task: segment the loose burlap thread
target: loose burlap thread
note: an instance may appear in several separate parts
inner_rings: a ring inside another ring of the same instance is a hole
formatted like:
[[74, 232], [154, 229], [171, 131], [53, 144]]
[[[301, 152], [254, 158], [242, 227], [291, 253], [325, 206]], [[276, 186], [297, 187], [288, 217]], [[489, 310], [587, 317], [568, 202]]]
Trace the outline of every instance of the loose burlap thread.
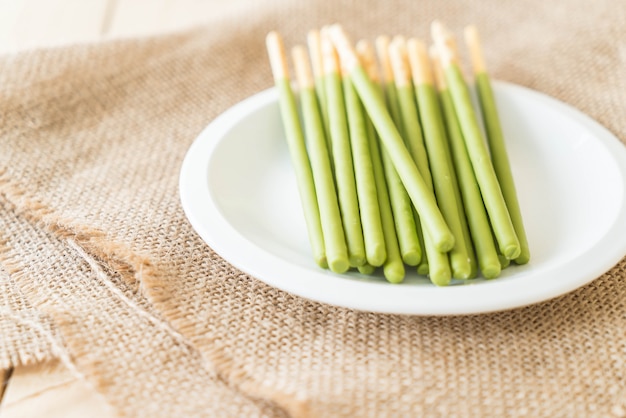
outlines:
[[210, 121], [234, 103], [272, 85], [263, 36], [271, 29], [281, 30], [289, 46], [305, 40], [306, 30], [339, 20], [356, 38], [398, 33], [426, 37], [431, 19], [440, 18], [457, 31], [468, 22], [477, 24], [482, 33], [487, 62], [494, 76], [544, 92], [581, 109], [626, 142], [623, 98], [626, 91], [626, 45], [614, 41], [626, 38], [626, 10], [613, 1], [499, 2], [495, 0], [466, 2], [301, 2], [282, 0], [263, 2], [239, 2], [205, 27], [177, 35], [32, 52], [1, 58], [0, 85], [0, 212], [1, 368], [58, 357], [93, 386], [125, 416], [347, 416], [352, 417], [407, 416], [626, 416], [626, 264], [624, 260], [590, 285], [555, 300], [508, 312], [461, 317], [413, 317], [365, 313], [319, 304], [276, 290], [234, 268], [199, 240], [184, 216], [178, 198], [177, 183], [181, 162], [191, 142]]

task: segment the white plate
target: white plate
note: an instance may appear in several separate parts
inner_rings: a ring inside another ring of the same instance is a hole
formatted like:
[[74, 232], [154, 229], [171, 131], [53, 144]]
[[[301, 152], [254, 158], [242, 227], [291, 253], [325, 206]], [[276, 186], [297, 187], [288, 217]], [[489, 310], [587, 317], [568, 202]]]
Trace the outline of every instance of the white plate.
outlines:
[[625, 203], [626, 149], [611, 133], [580, 112], [554, 99], [519, 86], [498, 82], [494, 86], [531, 250], [531, 262], [523, 266], [512, 266], [504, 270], [500, 278], [489, 281], [478, 279], [440, 288], [408, 269], [405, 282], [397, 285], [388, 284], [381, 276], [367, 277], [354, 273], [340, 275], [318, 268], [312, 258], [296, 185], [280, 120], [276, 91], [272, 89], [259, 93], [234, 106], [212, 122], [189, 148], [180, 172], [180, 191], [182, 204], [191, 224], [208, 245], [234, 266], [272, 286], [315, 301], [366, 311], [406, 314], [441, 315], [482, 313], [519, 307], [546, 300], [576, 289], [606, 272], [626, 254], [626, 207]]

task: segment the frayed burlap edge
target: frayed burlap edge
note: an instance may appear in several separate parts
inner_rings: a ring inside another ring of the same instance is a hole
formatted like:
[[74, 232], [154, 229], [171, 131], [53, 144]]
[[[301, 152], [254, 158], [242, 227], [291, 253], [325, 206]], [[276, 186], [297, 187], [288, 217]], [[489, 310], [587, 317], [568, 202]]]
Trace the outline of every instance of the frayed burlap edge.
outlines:
[[[0, 370], [9, 370], [17, 367], [28, 366], [45, 362], [61, 359], [66, 355], [64, 342], [58, 331], [53, 319], [30, 306], [27, 312], [13, 311], [10, 307], [4, 308], [0, 309], [0, 320], [10, 322], [26, 335], [15, 336], [11, 334], [2, 336], [5, 345], [0, 353]], [[12, 280], [9, 284], [10, 292], [17, 292], [24, 297]], [[0, 254], [6, 253], [6, 240], [0, 239]], [[5, 261], [0, 256], [0, 262], [4, 267]], [[7, 276], [9, 272], [3, 271]]]
[[[313, 417], [308, 400], [299, 398], [296, 393], [286, 393], [278, 390], [272, 386], [265, 385], [259, 382], [239, 367], [234, 359], [218, 347], [207, 350], [200, 350], [216, 368], [218, 372], [227, 380], [251, 397], [267, 399], [286, 411], [291, 416], [306, 418]], [[165, 289], [167, 288], [162, 276], [156, 275], [147, 275], [142, 278], [142, 287], [150, 301], [186, 336], [197, 341], [203, 341], [202, 347], [214, 347], [211, 341], [207, 341], [204, 332], [192, 321], [188, 319], [174, 302], [171, 296]]]
[[[50, 208], [30, 195], [12, 181], [5, 170], [0, 170], [0, 193], [6, 202], [10, 204], [17, 215], [55, 236], [64, 240], [78, 252], [83, 251], [103, 264], [116, 271], [128, 286], [140, 292], [165, 318], [166, 324], [154, 319], [184, 344], [196, 348], [184, 335], [197, 336], [192, 323], [187, 327], [175, 329], [170, 322], [187, 322], [176, 306], [171, 303], [164, 284], [175, 279], [175, 275], [164, 272], [154, 266], [149, 257], [138, 254], [125, 245], [114, 241], [102, 231], [90, 226], [77, 224], [72, 220], [61, 217]], [[211, 369], [225, 384], [253, 399], [270, 403], [288, 416], [309, 417], [307, 402], [298, 401], [293, 395], [281, 393], [270, 387], [261, 386], [243, 371], [235, 369], [233, 360], [218, 350], [214, 350], [208, 353], [201, 351], [202, 356], [210, 363]], [[98, 380], [97, 365], [81, 362], [81, 372], [76, 367], [75, 360], [88, 354], [82, 351], [80, 344], [76, 344], [66, 341], [64, 345], [58, 345], [55, 354], [74, 376], [88, 382], [85, 376], [90, 376], [95, 383], [94, 389], [102, 394], [101, 385], [107, 384]], [[3, 240], [0, 244], [0, 261], [10, 275], [17, 278], [24, 274], [24, 269]], [[59, 328], [72, 318], [54, 318]], [[28, 289], [23, 289], [25, 294], [28, 298]]]
[[4, 196], [6, 201], [12, 205], [16, 214], [41, 227], [52, 234], [64, 239], [72, 239], [88, 252], [118, 272], [128, 286], [136, 290], [143, 276], [157, 274], [150, 261], [147, 257], [135, 253], [126, 246], [113, 241], [101, 230], [85, 225], [77, 225], [71, 220], [60, 217], [51, 209], [37, 200], [30, 197], [27, 192], [14, 184], [5, 170], [0, 172], [0, 191]]

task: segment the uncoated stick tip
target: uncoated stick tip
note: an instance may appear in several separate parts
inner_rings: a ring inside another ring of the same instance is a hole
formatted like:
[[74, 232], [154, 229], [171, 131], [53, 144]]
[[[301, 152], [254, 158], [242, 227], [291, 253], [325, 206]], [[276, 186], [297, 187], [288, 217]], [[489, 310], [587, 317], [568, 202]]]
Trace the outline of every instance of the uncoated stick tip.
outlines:
[[451, 32], [441, 21], [436, 19], [431, 24], [431, 35], [434, 41], [440, 40], [444, 40], [447, 38], [451, 37]]
[[431, 24], [431, 36], [433, 40], [436, 44], [442, 41], [443, 38], [445, 38], [446, 34], [445, 28], [442, 23], [442, 22], [438, 20], [434, 20]]
[[321, 38], [320, 31], [316, 29], [308, 31], [307, 40], [308, 48], [309, 48], [312, 66], [314, 76], [319, 77], [323, 74], [323, 70], [321, 52]]
[[406, 42], [407, 42], [405, 37], [401, 35], [395, 35], [389, 44], [389, 46], [396, 44], [402, 51], [406, 51]]
[[464, 37], [470, 54], [470, 58], [472, 65], [473, 70], [475, 74], [478, 74], [486, 72], [486, 67], [482, 50], [482, 48], [477, 28], [473, 25], [470, 25], [465, 28], [464, 33]]
[[359, 61], [350, 41], [342, 26], [338, 24], [333, 24], [328, 29], [328, 33], [339, 55], [343, 65], [346, 69], [349, 72], [359, 65]]
[[430, 66], [430, 62], [426, 46], [424, 42], [416, 38], [412, 38], [408, 41], [407, 50], [412, 72], [413, 81], [415, 85], [420, 85], [424, 84], [433, 85], [433, 80], [432, 71]]
[[447, 90], [447, 86], [446, 82], [445, 77], [437, 49], [433, 44], [429, 49], [431, 60], [433, 67], [433, 73], [436, 85], [439, 91]]
[[330, 38], [327, 30], [323, 30], [321, 40], [321, 52], [322, 58], [323, 74], [333, 74], [339, 72], [339, 66], [337, 58], [336, 51]]
[[375, 55], [374, 50], [370, 42], [366, 40], [360, 40], [356, 46], [357, 53], [366, 72], [370, 78], [374, 82], [378, 82], [380, 79]]
[[274, 79], [277, 80], [288, 78], [288, 68], [282, 38], [279, 33], [275, 31], [270, 31], [266, 37], [266, 46]]
[[300, 45], [299, 45], [292, 48], [292, 54], [296, 77], [298, 84], [301, 88], [312, 88], [314, 85], [314, 80], [311, 71], [307, 54], [306, 48]]
[[389, 46], [389, 55], [393, 72], [395, 83], [398, 88], [404, 87], [409, 85], [411, 79], [409, 65], [408, 67], [406, 56], [406, 47], [404, 39], [396, 37], [393, 42]]
[[318, 42], [319, 42], [320, 32], [318, 29], [312, 29], [307, 32], [307, 41]]
[[379, 51], [386, 51], [391, 41], [391, 40], [390, 36], [386, 35], [383, 34], [376, 37], [375, 42], [375, 46], [378, 52]]
[[439, 53], [443, 68], [447, 68], [449, 66], [458, 62], [458, 56], [455, 39], [453, 35], [440, 21], [436, 20], [431, 23], [431, 35], [435, 45]]
[[375, 41], [376, 49], [379, 61], [381, 66], [383, 79], [386, 83], [392, 82], [394, 77], [393, 72], [392, 66], [389, 57], [389, 46], [391, 41], [389, 36], [385, 35], [379, 35]]

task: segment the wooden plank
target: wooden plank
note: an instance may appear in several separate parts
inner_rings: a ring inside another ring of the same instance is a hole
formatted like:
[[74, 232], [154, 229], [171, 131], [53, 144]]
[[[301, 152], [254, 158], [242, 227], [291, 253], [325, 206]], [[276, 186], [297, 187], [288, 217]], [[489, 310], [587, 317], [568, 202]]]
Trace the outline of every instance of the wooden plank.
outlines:
[[1, 370], [0, 373], [0, 406], [2, 403], [3, 396], [4, 394], [9, 380], [13, 370], [12, 369], [9, 369], [5, 370]]
[[84, 417], [103, 418], [112, 418], [118, 416], [113, 408], [106, 402], [102, 396], [93, 389], [84, 381], [73, 375], [68, 369], [58, 362], [50, 362], [31, 366], [19, 367], [15, 369], [10, 379], [0, 406], [0, 417], [5, 418], [14, 418], [42, 416], [44, 415], [49, 418], [80, 418]]
[[211, 19], [212, 16], [223, 13], [225, 10], [229, 9], [234, 0], [225, 1], [219, 0], [169, 0], [166, 8], [165, 19], [162, 24], [163, 29], [171, 31], [204, 23]]
[[0, 0], [0, 53], [36, 47], [43, 47], [110, 38], [141, 36], [177, 30], [205, 23], [234, 13], [244, 5], [240, 0], [46, 0]]
[[2, 21], [7, 26], [3, 29], [1, 42], [4, 51], [12, 51], [29, 48], [50, 46], [97, 40], [102, 36], [103, 22], [111, 0], [3, 0], [0, 4], [0, 14]]
[[15, 52], [18, 48], [17, 38], [14, 33], [25, 3], [21, 1], [11, 0], [0, 0], [0, 53]]
[[242, 0], [168, 0], [166, 18], [163, 24], [163, 29], [167, 30], [171, 30], [194, 26], [222, 20], [233, 17], [245, 10], [249, 11], [253, 7], [262, 8], [262, 4], [252, 4], [248, 1]]
[[162, 24], [166, 19], [166, 14], [168, 10], [168, 0], [140, 0], [124, 1], [118, 0], [111, 19], [110, 27], [106, 37], [125, 37], [152, 34], [161, 30]]
[[160, 32], [168, 32], [179, 30], [208, 22], [216, 17], [231, 14], [245, 6], [241, 0], [141, 0], [126, 1], [118, 0], [112, 22], [111, 28], [108, 34], [111, 37], [119, 37], [154, 34]]

